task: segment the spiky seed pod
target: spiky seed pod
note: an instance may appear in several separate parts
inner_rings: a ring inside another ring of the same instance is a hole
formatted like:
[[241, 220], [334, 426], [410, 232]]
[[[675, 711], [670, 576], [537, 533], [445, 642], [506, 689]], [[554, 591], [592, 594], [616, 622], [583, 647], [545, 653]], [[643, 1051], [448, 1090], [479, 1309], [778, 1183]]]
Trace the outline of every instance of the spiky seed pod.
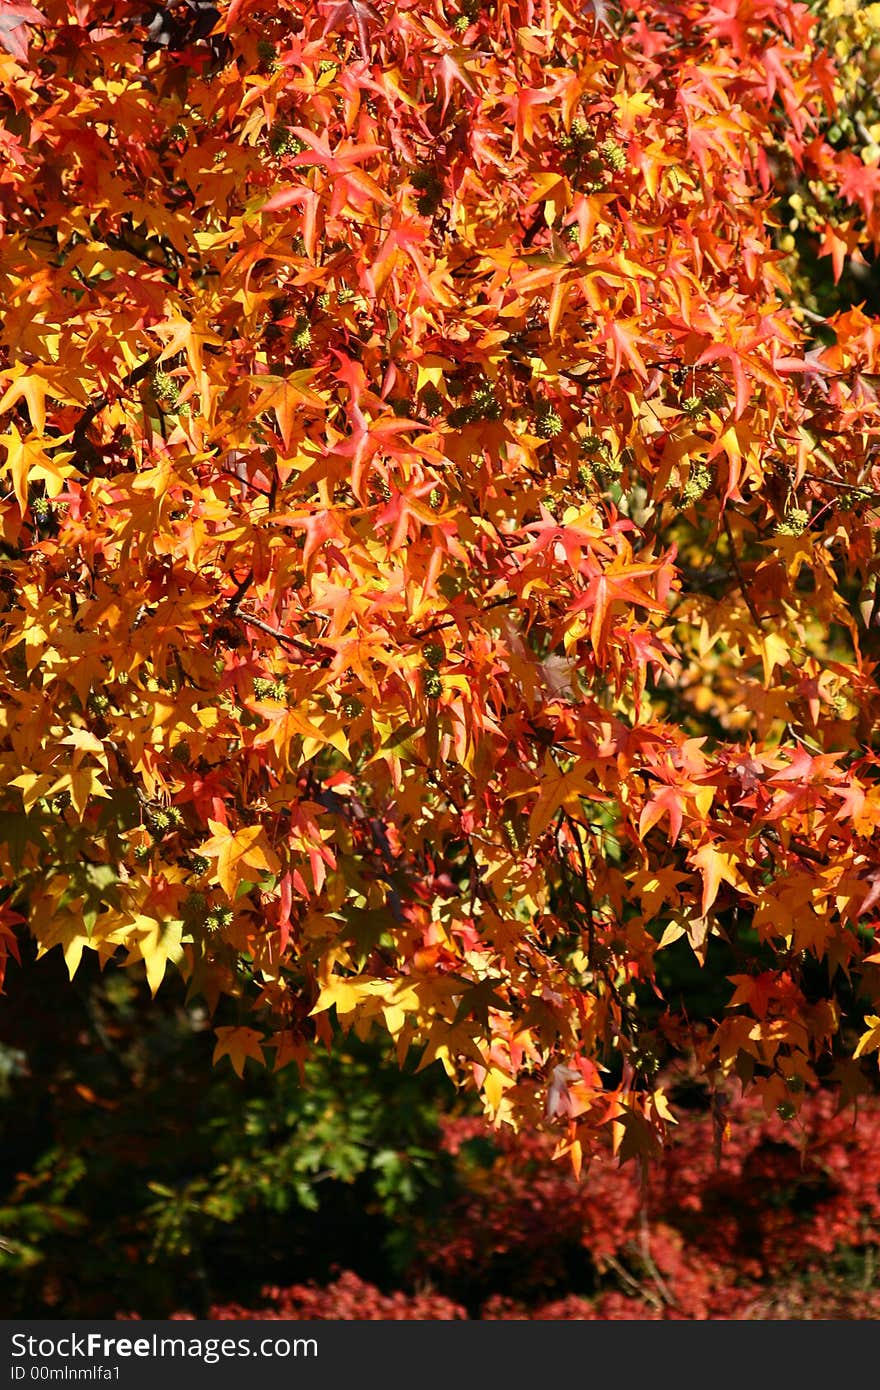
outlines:
[[441, 413], [443, 406], [443, 398], [437, 389], [431, 383], [422, 391], [421, 400], [422, 407], [428, 416], [435, 416]]
[[496, 420], [500, 418], [502, 413], [501, 404], [497, 399], [494, 390], [489, 385], [480, 388], [475, 392], [471, 406], [472, 418], [477, 418], [489, 420]]
[[154, 837], [159, 838], [163, 837], [171, 825], [171, 819], [167, 811], [160, 809], [149, 814], [148, 818], [150, 830]]
[[723, 406], [727, 400], [727, 393], [720, 385], [711, 385], [703, 391], [702, 399], [705, 406], [709, 409], [716, 410]]
[[775, 533], [780, 536], [797, 536], [803, 533], [809, 523], [809, 514], [803, 508], [794, 508], [789, 510], [775, 528]]
[[710, 486], [711, 476], [709, 469], [704, 465], [700, 465], [692, 469], [682, 492], [682, 500], [687, 506], [703, 496]]
[[601, 152], [604, 162], [615, 172], [623, 172], [627, 166], [627, 155], [621, 146], [611, 139], [606, 139], [601, 146]]
[[170, 409], [176, 405], [180, 394], [180, 389], [175, 379], [161, 368], [156, 368], [153, 375], [153, 388], [156, 399], [162, 405]]
[[233, 919], [233, 912], [231, 908], [223, 906], [216, 906], [207, 913], [204, 920], [204, 929], [208, 935], [217, 935], [230, 926]]
[[310, 323], [306, 317], [301, 315], [297, 318], [291, 339], [292, 345], [297, 351], [306, 351], [311, 345], [312, 340]]
[[537, 435], [543, 439], [550, 439], [556, 437], [563, 429], [562, 419], [551, 406], [541, 411], [536, 418], [534, 428]]

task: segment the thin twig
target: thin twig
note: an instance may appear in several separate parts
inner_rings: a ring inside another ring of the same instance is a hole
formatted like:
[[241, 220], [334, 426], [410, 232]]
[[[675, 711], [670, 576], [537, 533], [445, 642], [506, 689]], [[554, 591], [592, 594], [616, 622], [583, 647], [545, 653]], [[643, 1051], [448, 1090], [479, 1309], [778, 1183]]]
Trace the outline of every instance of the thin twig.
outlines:
[[[451, 617], [436, 622], [424, 628], [417, 630], [411, 634], [415, 640], [419, 640], [438, 631], [459, 625], [459, 619]], [[498, 607], [510, 605], [518, 601], [518, 597], [514, 595], [506, 595], [495, 599], [482, 606], [478, 611], [484, 613]]]
[[581, 867], [584, 901], [582, 905], [586, 916], [588, 940], [587, 959], [588, 966], [592, 971], [595, 940], [595, 923], [591, 896], [589, 886], [587, 864], [583, 845], [579, 831], [573, 818], [566, 813], [564, 819], [575, 842]]
[[[257, 618], [253, 615], [237, 610], [233, 615], [237, 620], [254, 627], [273, 638], [283, 645], [290, 646], [310, 656], [318, 656], [316, 647], [302, 639], [289, 635]], [[329, 658], [322, 658], [326, 661]]]
[[244, 580], [239, 583], [234, 593], [227, 604], [227, 611], [229, 615], [233, 617], [237, 615], [240, 603], [253, 583], [254, 579], [254, 574], [253, 569], [250, 569]]
[[741, 592], [749, 612], [759, 632], [763, 632], [763, 622], [755, 606], [744, 577], [741, 567], [728, 515], [725, 509], [723, 516], [723, 524], [730, 548], [731, 560]]

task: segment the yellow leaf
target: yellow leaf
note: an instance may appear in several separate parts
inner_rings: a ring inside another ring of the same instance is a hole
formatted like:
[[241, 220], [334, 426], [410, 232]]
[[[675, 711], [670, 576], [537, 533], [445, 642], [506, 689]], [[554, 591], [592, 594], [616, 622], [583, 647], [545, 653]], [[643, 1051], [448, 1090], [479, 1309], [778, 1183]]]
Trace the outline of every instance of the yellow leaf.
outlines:
[[497, 1114], [505, 1091], [513, 1084], [512, 1079], [499, 1070], [493, 1068], [487, 1074], [483, 1084], [483, 1093], [493, 1117]]
[[869, 1015], [864, 1019], [869, 1029], [861, 1036], [853, 1054], [854, 1059], [869, 1053], [880, 1051], [880, 1017]]
[[52, 774], [36, 774], [29, 771], [10, 781], [9, 785], [20, 788], [25, 812], [29, 812], [36, 802], [48, 794], [48, 790], [52, 783]]
[[158, 920], [152, 917], [138, 913], [130, 919], [130, 924], [114, 933], [128, 949], [130, 962], [143, 959], [149, 988], [154, 997], [163, 979], [168, 961], [177, 964], [183, 957], [182, 941], [183, 923], [177, 919]]
[[676, 922], [670, 922], [666, 926], [658, 944], [658, 950], [675, 942], [685, 935], [685, 928]]
[[289, 451], [293, 437], [294, 421], [303, 404], [319, 410], [324, 410], [325, 402], [308, 387], [315, 373], [309, 369], [291, 373], [288, 377], [264, 376], [253, 378], [262, 389], [256, 405], [257, 412], [272, 411], [275, 416], [285, 449]]
[[448, 359], [428, 354], [421, 359], [417, 368], [417, 379], [416, 390], [419, 394], [428, 383], [436, 388], [440, 386], [447, 372], [451, 370], [453, 363]]
[[72, 804], [75, 808], [81, 821], [90, 798], [95, 797], [109, 799], [110, 794], [103, 785], [96, 769], [83, 767], [74, 765], [71, 770], [58, 778], [45, 794], [49, 796], [64, 789], [69, 792]]
[[543, 833], [558, 810], [585, 790], [584, 771], [580, 763], [564, 774], [549, 757], [545, 763], [545, 776], [541, 784], [538, 796], [529, 818], [529, 836], [534, 841]]
[[24, 373], [20, 375], [10, 384], [0, 400], [0, 415], [23, 396], [27, 403], [31, 427], [39, 436], [45, 433], [45, 398], [48, 388], [47, 382], [38, 376]]
[[213, 1062], [215, 1066], [224, 1056], [228, 1056], [237, 1075], [243, 1078], [244, 1064], [248, 1057], [265, 1066], [265, 1057], [261, 1045], [265, 1036], [254, 1029], [246, 1027], [224, 1026], [215, 1029], [218, 1040], [213, 1053]]
[[735, 887], [739, 879], [735, 871], [736, 857], [718, 849], [712, 844], [703, 844], [692, 857], [692, 862], [700, 871], [703, 878], [703, 892], [700, 917], [705, 917], [716, 899], [720, 883], [724, 881]]
[[769, 633], [761, 638], [760, 647], [764, 673], [764, 682], [765, 688], [770, 689], [773, 672], [776, 665], [784, 666], [789, 662], [790, 651], [788, 642], [777, 633]]
[[268, 844], [262, 825], [245, 826], [234, 832], [220, 823], [209, 818], [209, 826], [213, 833], [212, 838], [203, 844], [200, 851], [204, 856], [217, 858], [216, 874], [217, 880], [229, 897], [233, 898], [245, 867], [276, 873], [280, 872], [280, 861]]
[[106, 759], [103, 742], [88, 730], [81, 728], [76, 728], [59, 741], [63, 744], [71, 746], [81, 753], [93, 753], [106, 765]]
[[22, 515], [28, 504], [28, 481], [44, 481], [48, 496], [54, 498], [63, 490], [66, 478], [76, 471], [72, 467], [59, 464], [45, 453], [37, 439], [33, 438], [23, 439], [14, 429], [0, 437], [0, 442], [5, 446], [7, 456], [3, 471], [8, 472]]

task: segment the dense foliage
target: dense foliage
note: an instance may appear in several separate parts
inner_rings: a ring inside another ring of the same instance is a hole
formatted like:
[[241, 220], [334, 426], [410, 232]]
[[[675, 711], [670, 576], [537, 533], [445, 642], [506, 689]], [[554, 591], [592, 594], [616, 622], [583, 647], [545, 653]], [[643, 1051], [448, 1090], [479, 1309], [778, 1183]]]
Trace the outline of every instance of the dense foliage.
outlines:
[[[862, 1056], [880, 1048], [880, 979], [871, 947], [878, 835], [878, 326], [865, 303], [826, 314], [795, 299], [807, 256], [825, 256], [855, 290], [880, 241], [876, 68], [880, 7], [839, 5], [821, 20], [793, 0], [656, 0], [635, 12], [529, 1], [191, 5], [169, 10], [138, 0], [48, 0], [40, 9], [3, 2], [0, 32], [0, 416], [4, 488], [0, 501], [0, 835], [4, 880], [0, 939], [13, 954], [23, 919], [41, 951], [143, 964], [154, 992], [172, 964], [216, 1020], [215, 1058], [302, 1066], [315, 1039], [385, 1030], [398, 1051], [477, 1089], [490, 1119], [553, 1131], [576, 1168], [609, 1138], [620, 1157], [650, 1155], [671, 1115], [662, 1069], [687, 1054], [710, 1083], [753, 1082], [767, 1113], [793, 1117], [828, 1069], [854, 1094]], [[682, 951], [702, 965], [713, 1006], [696, 1013], [681, 989]]]

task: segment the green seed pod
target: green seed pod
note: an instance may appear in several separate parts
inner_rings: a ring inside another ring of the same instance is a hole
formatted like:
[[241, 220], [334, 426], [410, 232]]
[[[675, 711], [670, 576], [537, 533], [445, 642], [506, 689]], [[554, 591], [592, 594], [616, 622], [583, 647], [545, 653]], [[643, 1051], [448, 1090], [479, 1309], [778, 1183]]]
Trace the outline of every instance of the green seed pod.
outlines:
[[593, 468], [598, 478], [606, 484], [619, 477], [623, 469], [623, 464], [621, 458], [613, 455], [607, 447], [593, 460]]
[[440, 666], [445, 656], [445, 649], [440, 643], [428, 643], [423, 650], [423, 657], [426, 664], [429, 668], [436, 669]]
[[162, 838], [171, 826], [171, 818], [167, 811], [163, 810], [158, 810], [149, 814], [148, 818], [150, 831], [156, 838]]
[[423, 682], [424, 692], [427, 698], [432, 699], [437, 699], [442, 695], [443, 687], [441, 679], [435, 671], [429, 671], [423, 674]]
[[606, 139], [601, 146], [601, 153], [605, 163], [616, 172], [623, 172], [627, 166], [627, 156], [623, 148], [612, 139]]
[[230, 925], [233, 919], [233, 913], [232, 908], [216, 906], [207, 913], [204, 920], [204, 929], [208, 935], [217, 935]]
[[702, 399], [705, 406], [709, 409], [716, 410], [722, 407], [727, 402], [727, 393], [723, 388], [717, 385], [711, 385], [704, 390]]
[[691, 470], [682, 493], [683, 502], [688, 505], [702, 497], [708, 489], [711, 483], [711, 475], [709, 470], [706, 466], [701, 464]]
[[311, 327], [308, 319], [301, 314], [297, 319], [294, 327], [291, 341], [294, 348], [299, 351], [306, 351], [311, 345], [312, 340], [311, 331]]
[[177, 403], [180, 393], [180, 389], [175, 379], [161, 368], [155, 368], [153, 375], [153, 387], [155, 396], [158, 402], [167, 408], [172, 409]]
[[422, 392], [421, 397], [421, 401], [422, 407], [428, 416], [438, 416], [442, 411], [444, 402], [442, 397], [436, 387], [429, 383]]
[[809, 524], [809, 513], [801, 508], [791, 508], [775, 528], [775, 533], [780, 536], [796, 536], [802, 534]]
[[534, 429], [536, 434], [543, 439], [551, 439], [560, 434], [563, 428], [563, 422], [558, 413], [552, 408], [546, 408], [539, 413], [535, 420]]
[[487, 385], [479, 388], [474, 395], [471, 407], [471, 418], [476, 419], [496, 420], [500, 418], [502, 413], [501, 404], [497, 399], [493, 388]]

